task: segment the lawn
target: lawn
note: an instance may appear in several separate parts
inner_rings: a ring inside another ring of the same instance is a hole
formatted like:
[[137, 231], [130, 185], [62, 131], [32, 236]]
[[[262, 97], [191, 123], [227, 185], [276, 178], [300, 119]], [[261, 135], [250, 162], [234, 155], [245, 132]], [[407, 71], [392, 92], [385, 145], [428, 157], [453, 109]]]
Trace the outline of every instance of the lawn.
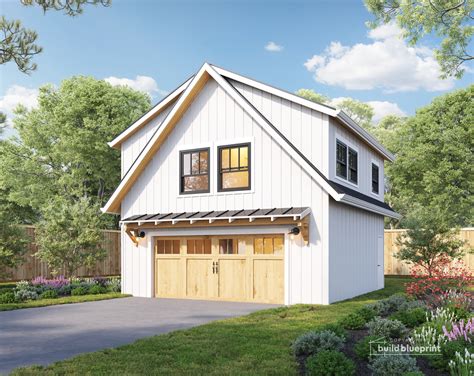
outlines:
[[88, 295], [76, 296], [68, 296], [52, 299], [46, 299], [32, 300], [20, 303], [16, 303], [0, 304], [0, 311], [7, 311], [19, 309], [41, 307], [64, 304], [68, 304], [85, 302], [103, 300], [126, 297], [131, 295], [126, 295], [119, 293], [107, 293], [103, 294]]
[[65, 361], [58, 362], [48, 367], [35, 366], [15, 370], [12, 375], [105, 374], [155, 374], [178, 375], [188, 374], [199, 375], [291, 375], [297, 373], [297, 365], [290, 351], [290, 345], [297, 336], [311, 329], [336, 322], [342, 317], [367, 303], [387, 297], [394, 293], [403, 291], [406, 278], [386, 277], [386, 288], [350, 300], [327, 306], [309, 305], [301, 305], [265, 310], [242, 317], [215, 322], [197, 327], [139, 340], [132, 344], [78, 356]]

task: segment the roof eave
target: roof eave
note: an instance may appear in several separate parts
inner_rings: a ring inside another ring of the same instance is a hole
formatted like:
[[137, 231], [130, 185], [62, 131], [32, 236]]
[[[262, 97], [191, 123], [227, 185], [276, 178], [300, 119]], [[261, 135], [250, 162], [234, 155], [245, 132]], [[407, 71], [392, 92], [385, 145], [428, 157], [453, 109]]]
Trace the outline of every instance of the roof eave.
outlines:
[[381, 207], [367, 202], [354, 197], [347, 194], [342, 194], [337, 201], [356, 207], [381, 215], [399, 220], [402, 218], [402, 215], [394, 211], [385, 209]]

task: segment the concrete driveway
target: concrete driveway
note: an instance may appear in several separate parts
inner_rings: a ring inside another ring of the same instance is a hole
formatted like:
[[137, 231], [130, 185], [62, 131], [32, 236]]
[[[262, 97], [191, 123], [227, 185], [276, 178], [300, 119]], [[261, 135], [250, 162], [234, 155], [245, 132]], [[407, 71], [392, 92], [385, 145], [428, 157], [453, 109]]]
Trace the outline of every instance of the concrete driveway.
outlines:
[[79, 354], [117, 346], [129, 343], [141, 338], [199, 325], [212, 321], [243, 315], [259, 310], [276, 307], [272, 305], [245, 303], [169, 299], [128, 298], [101, 301], [0, 312], [0, 373], [5, 374], [17, 367], [35, 364], [44, 365]]

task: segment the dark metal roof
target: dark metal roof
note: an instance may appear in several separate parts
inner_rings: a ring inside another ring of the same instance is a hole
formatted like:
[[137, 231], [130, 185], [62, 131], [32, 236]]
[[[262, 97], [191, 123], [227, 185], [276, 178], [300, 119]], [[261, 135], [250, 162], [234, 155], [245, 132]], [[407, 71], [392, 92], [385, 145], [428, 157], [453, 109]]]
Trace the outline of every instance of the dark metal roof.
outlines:
[[228, 219], [230, 221], [241, 219], [246, 219], [251, 220], [261, 218], [268, 218], [272, 220], [277, 218], [294, 217], [295, 220], [302, 219], [310, 213], [310, 208], [306, 207], [292, 207], [288, 208], [256, 209], [244, 209], [236, 210], [214, 211], [190, 212], [148, 214], [134, 215], [124, 219], [120, 222], [128, 223], [164, 222], [193, 221], [193, 223], [199, 221], [207, 221], [212, 222], [218, 220]]
[[378, 200], [373, 197], [368, 196], [348, 187], [330, 180], [328, 182], [338, 193], [342, 194], [346, 194], [353, 197], [369, 203], [390, 211], [396, 213], [387, 203]]

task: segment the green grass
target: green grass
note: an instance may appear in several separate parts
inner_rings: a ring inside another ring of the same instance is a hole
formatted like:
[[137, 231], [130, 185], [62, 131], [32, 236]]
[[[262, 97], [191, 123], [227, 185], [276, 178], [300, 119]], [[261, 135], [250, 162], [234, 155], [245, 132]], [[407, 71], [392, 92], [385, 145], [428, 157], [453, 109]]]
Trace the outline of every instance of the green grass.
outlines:
[[72, 296], [62, 297], [54, 299], [43, 299], [30, 301], [19, 303], [0, 304], [0, 311], [5, 311], [29, 308], [42, 307], [54, 305], [65, 304], [79, 303], [83, 302], [105, 300], [130, 296], [119, 293], [107, 293], [105, 294], [90, 295], [76, 296]]
[[409, 279], [388, 277], [385, 288], [350, 300], [327, 306], [313, 305], [298, 305], [261, 311], [242, 317], [218, 321], [197, 327], [139, 340], [132, 344], [82, 355], [56, 363], [48, 367], [36, 366], [14, 370], [13, 375], [83, 375], [94, 374], [103, 375], [116, 374], [139, 375], [181, 375], [185, 374], [200, 375], [292, 375], [297, 374], [297, 366], [290, 350], [290, 345], [295, 338], [306, 331], [317, 328], [329, 323], [333, 323], [367, 303], [384, 298], [404, 290], [404, 284]]

